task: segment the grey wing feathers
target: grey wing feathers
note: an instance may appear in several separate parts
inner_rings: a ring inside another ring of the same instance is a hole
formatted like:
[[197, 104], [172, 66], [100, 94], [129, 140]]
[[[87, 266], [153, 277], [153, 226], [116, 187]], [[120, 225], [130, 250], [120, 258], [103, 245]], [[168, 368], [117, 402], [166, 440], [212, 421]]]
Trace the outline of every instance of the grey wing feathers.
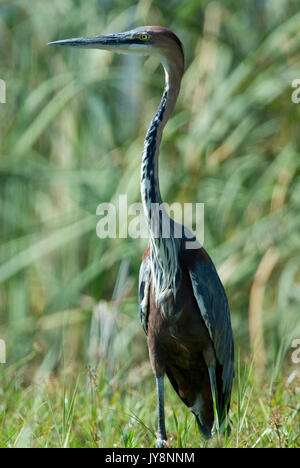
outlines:
[[148, 316], [149, 304], [150, 280], [150, 262], [149, 257], [145, 257], [141, 264], [139, 276], [139, 309], [141, 322], [144, 330], [147, 335]]
[[200, 310], [214, 345], [217, 359], [222, 368], [222, 392], [226, 398], [230, 396], [233, 378], [234, 378], [234, 352], [233, 337], [229, 309], [226, 294], [217, 273], [211, 260], [207, 261], [201, 261], [199, 257], [199, 261], [190, 262], [188, 267], [194, 293], [196, 299]]

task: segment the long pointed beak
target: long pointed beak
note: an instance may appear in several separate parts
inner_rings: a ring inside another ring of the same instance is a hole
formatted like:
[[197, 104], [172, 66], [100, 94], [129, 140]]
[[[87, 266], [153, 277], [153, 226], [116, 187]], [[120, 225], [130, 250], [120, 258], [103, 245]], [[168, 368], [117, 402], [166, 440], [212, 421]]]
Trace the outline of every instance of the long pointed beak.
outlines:
[[69, 39], [56, 41], [48, 43], [47, 45], [55, 45], [76, 47], [83, 48], [94, 48], [107, 50], [126, 49], [131, 42], [129, 34], [124, 33], [119, 34], [115, 34], [103, 36], [95, 36]]

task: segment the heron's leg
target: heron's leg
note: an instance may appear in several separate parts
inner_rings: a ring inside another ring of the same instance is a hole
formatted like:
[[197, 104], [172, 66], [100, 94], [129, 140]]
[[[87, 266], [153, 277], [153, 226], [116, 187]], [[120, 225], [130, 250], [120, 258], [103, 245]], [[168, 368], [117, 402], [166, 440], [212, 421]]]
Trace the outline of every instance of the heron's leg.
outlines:
[[158, 431], [157, 438], [155, 446], [157, 448], [163, 448], [164, 446], [163, 441], [167, 441], [167, 438], [165, 426], [164, 400], [164, 377], [156, 377], [157, 394], [158, 408]]
[[216, 378], [215, 367], [213, 366], [208, 367], [208, 368], [210, 383], [212, 395], [214, 410], [216, 409], [216, 414], [218, 421], [216, 421], [217, 429], [218, 431], [220, 422], [219, 405], [218, 393], [217, 389]]

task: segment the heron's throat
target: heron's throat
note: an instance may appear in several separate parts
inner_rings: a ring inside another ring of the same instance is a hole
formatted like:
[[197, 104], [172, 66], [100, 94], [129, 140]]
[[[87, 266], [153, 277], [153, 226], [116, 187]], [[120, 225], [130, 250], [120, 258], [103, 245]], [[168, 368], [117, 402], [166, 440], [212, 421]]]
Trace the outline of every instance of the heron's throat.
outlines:
[[159, 108], [153, 119], [149, 128], [145, 139], [142, 163], [141, 180], [141, 189], [142, 199], [147, 220], [150, 221], [151, 217], [151, 209], [153, 204], [162, 202], [159, 185], [158, 164], [158, 159], [159, 149], [164, 125], [164, 117], [168, 100], [168, 90], [165, 89]]
[[157, 111], [152, 120], [146, 135], [142, 160], [141, 177], [141, 192], [144, 209], [149, 229], [150, 225], [153, 204], [161, 204], [162, 202], [160, 191], [159, 182], [158, 159], [163, 130], [175, 106], [180, 88], [182, 73], [173, 63], [164, 63], [165, 73], [165, 88]]

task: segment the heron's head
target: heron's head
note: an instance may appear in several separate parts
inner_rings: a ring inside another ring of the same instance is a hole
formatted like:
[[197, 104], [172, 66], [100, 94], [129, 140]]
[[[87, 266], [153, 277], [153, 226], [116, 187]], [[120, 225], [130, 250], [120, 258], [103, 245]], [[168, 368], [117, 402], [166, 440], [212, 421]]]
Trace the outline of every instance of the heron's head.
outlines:
[[157, 26], [145, 26], [126, 32], [115, 34], [86, 37], [62, 40], [49, 43], [49, 45], [55, 45], [68, 46], [82, 48], [89, 48], [105, 50], [126, 54], [137, 54], [147, 56], [157, 56], [163, 63], [174, 62], [179, 66], [183, 68], [184, 56], [183, 47], [181, 42], [175, 34], [169, 29]]

